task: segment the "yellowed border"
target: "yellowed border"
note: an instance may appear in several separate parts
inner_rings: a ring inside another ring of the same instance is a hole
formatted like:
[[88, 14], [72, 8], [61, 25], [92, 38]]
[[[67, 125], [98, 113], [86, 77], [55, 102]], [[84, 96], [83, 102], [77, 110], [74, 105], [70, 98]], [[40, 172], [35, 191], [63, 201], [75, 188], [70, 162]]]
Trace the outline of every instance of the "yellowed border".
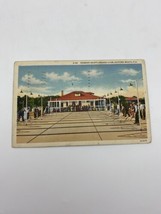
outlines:
[[[42, 147], [61, 146], [78, 146], [99, 145], [107, 145], [128, 144], [139, 144], [150, 143], [151, 141], [151, 131], [150, 122], [149, 101], [148, 96], [147, 81], [145, 63], [146, 62], [142, 59], [114, 59], [110, 60], [68, 60], [58, 61], [60, 60], [52, 61], [18, 61], [14, 63], [13, 94], [13, 111], [12, 132], [12, 146], [15, 147]], [[64, 142], [60, 142], [54, 143], [50, 142], [50, 143], [46, 142], [42, 143], [34, 143], [26, 144], [20, 143], [22, 144], [17, 144], [16, 140], [17, 116], [17, 97], [16, 90], [18, 86], [18, 68], [19, 66], [44, 65], [71, 65], [75, 64], [82, 65], [86, 64], [86, 65], [90, 64], [94, 65], [103, 64], [142, 64], [143, 81], [145, 92], [146, 107], [147, 111], [146, 110], [147, 126], [147, 131], [148, 135], [147, 139], [133, 140], [117, 140], [95, 141], [84, 141]]]

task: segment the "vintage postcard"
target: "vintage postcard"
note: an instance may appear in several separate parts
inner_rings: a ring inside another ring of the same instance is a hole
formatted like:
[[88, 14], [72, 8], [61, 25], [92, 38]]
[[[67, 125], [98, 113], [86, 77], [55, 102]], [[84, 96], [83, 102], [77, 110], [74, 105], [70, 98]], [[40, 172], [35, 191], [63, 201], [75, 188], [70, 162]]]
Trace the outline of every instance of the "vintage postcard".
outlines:
[[144, 60], [133, 60], [110, 60], [54, 61], [40, 61], [16, 62], [14, 68], [14, 85], [13, 108], [13, 147], [35, 147], [58, 146], [93, 145], [120, 144], [151, 143], [150, 118], [145, 66]]

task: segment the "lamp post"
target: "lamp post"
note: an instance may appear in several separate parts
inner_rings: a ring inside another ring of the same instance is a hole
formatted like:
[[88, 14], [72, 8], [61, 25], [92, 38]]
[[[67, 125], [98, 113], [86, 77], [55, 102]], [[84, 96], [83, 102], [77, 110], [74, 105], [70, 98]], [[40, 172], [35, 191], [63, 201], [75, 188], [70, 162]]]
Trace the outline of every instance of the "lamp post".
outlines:
[[43, 99], [42, 95], [39, 94], [38, 97], [40, 97], [41, 101], [41, 105], [40, 103], [41, 107], [41, 118], [42, 120], [43, 110]]
[[57, 97], [56, 99], [56, 116], [57, 114]]
[[117, 93], [118, 99], [118, 116], [120, 113], [120, 102], [119, 91], [123, 91], [123, 89], [121, 87], [119, 90], [115, 90], [115, 93]]
[[104, 102], [103, 105], [103, 109], [106, 110], [107, 109], [106, 100], [106, 95], [104, 95], [103, 98], [104, 99], [103, 102]]
[[[18, 95], [20, 97], [20, 101], [18, 101], [18, 106], [17, 107], [19, 110], [19, 106], [21, 109], [24, 108], [24, 101], [22, 93], [23, 94], [22, 88]], [[20, 103], [20, 106], [19, 105]], [[22, 106], [21, 107], [21, 105], [22, 105]]]
[[101, 111], [101, 97], [99, 97], [99, 111]]
[[[28, 98], [27, 94], [25, 94], [26, 96], [26, 100], [25, 105], [26, 103], [25, 107], [26, 105], [26, 109], [27, 111], [28, 102]], [[21, 90], [20, 93], [21, 94], [25, 93]]]
[[[26, 110], [26, 124], [27, 126], [27, 122], [29, 117], [28, 113], [29, 115], [28, 104], [28, 97], [27, 93], [25, 94], [26, 98], [26, 104], [25, 102], [26, 106], [25, 104], [26, 108], [25, 112]], [[20, 93], [23, 94], [23, 91], [21, 89]], [[31, 93], [30, 91], [30, 95], [33, 95], [32, 91]], [[24, 102], [23, 105], [24, 107]]]
[[[110, 110], [111, 112], [115, 109], [113, 109], [113, 103], [112, 105], [113, 101], [112, 103], [110, 98], [109, 97], [110, 101]], [[111, 91], [109, 95], [110, 96], [111, 95], [112, 96], [113, 95]]]

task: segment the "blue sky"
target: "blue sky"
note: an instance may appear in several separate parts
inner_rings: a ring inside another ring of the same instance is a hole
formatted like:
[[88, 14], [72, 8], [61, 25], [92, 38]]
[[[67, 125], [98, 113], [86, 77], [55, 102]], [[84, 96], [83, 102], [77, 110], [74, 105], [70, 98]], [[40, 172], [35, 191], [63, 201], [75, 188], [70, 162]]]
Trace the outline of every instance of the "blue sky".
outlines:
[[[127, 93], [129, 89], [129, 83], [133, 80], [137, 80], [140, 90], [142, 90], [142, 64], [100, 64], [98, 65], [56, 65], [34, 66], [19, 66], [19, 72], [18, 83], [19, 91], [22, 90], [26, 93], [31, 92], [34, 94], [53, 95], [60, 95], [61, 90], [63, 90], [65, 94], [75, 90], [89, 91], [93, 92], [97, 95], [101, 95], [102, 96], [122, 87]], [[133, 89], [134, 93], [137, 90]]]

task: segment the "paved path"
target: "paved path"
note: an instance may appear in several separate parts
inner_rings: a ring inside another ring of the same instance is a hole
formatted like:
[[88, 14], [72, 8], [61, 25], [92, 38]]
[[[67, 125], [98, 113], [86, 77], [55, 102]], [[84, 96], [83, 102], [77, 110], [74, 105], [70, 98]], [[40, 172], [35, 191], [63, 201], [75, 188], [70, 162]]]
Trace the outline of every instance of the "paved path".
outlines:
[[135, 139], [146, 138], [147, 136], [146, 124], [143, 120], [141, 127], [134, 124], [134, 121], [125, 119], [126, 118], [111, 115], [111, 114], [105, 111], [90, 111], [86, 112], [64, 112], [47, 115], [42, 118], [34, 119], [28, 122], [26, 126], [23, 122], [19, 122], [17, 128], [17, 143], [24, 143], [28, 144], [32, 143], [53, 142], [90, 141], [114, 140]]

